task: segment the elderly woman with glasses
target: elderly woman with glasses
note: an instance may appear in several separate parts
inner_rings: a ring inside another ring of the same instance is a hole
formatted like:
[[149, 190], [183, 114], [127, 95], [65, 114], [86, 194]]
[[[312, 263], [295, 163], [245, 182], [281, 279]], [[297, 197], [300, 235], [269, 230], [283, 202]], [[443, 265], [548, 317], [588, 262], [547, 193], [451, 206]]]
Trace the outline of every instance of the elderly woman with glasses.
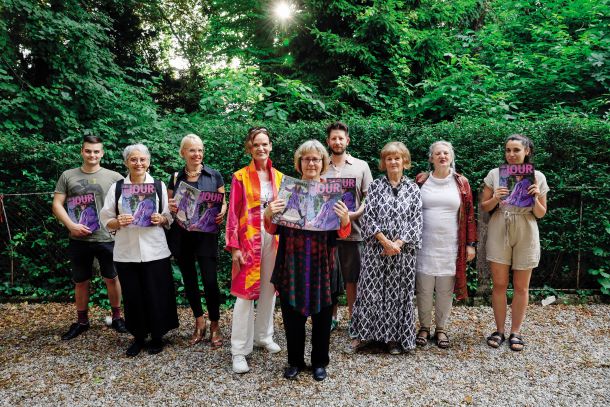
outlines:
[[[175, 293], [170, 261], [170, 253], [163, 229], [171, 224], [172, 220], [168, 205], [167, 187], [160, 181], [155, 181], [148, 173], [150, 162], [150, 152], [144, 144], [134, 144], [125, 148], [123, 155], [128, 171], [126, 178], [111, 186], [106, 196], [103, 208], [100, 213], [100, 221], [109, 231], [116, 231], [115, 244], [113, 257], [122, 287], [124, 303], [126, 328], [136, 338], [125, 353], [131, 357], [138, 355], [145, 344], [146, 337], [150, 334], [151, 340], [148, 345], [148, 354], [155, 354], [161, 352], [163, 348], [162, 338], [165, 333], [179, 326], [176, 306]], [[147, 184], [147, 189], [154, 185], [154, 195], [146, 198], [155, 209], [147, 222], [140, 222], [141, 227], [135, 224], [136, 218], [125, 211], [121, 185]]]
[[369, 187], [364, 214], [362, 218], [362, 231], [365, 244], [361, 257], [362, 266], [352, 318], [352, 322], [350, 335], [355, 338], [345, 349], [346, 353], [354, 353], [369, 341], [386, 343], [390, 354], [399, 354], [404, 350], [408, 351], [415, 348], [415, 311], [414, 298], [416, 255], [421, 245], [422, 223], [422, 204], [420, 191], [416, 184], [404, 175], [404, 170], [411, 167], [410, 153], [402, 142], [389, 142], [382, 148], [379, 168], [387, 174], [373, 181]]
[[[312, 320], [312, 339], [311, 362], [314, 380], [320, 381], [326, 378], [326, 367], [329, 362], [329, 347], [332, 315], [331, 274], [335, 260], [334, 253], [337, 237], [347, 238], [351, 231], [351, 226], [346, 205], [341, 201], [334, 203], [333, 210], [340, 222], [340, 230], [324, 231], [313, 231], [279, 226], [271, 222], [273, 214], [282, 213], [286, 206], [286, 201], [277, 198], [265, 209], [265, 227], [268, 232], [279, 235], [279, 246], [272, 281], [279, 293], [288, 351], [288, 366], [284, 372], [285, 379], [295, 379], [305, 367], [304, 355], [305, 349], [305, 323], [310, 315]], [[302, 144], [294, 154], [295, 170], [301, 174], [304, 181], [321, 181], [321, 175], [325, 173], [329, 165], [329, 156], [322, 144], [315, 140], [309, 140]]]
[[[231, 339], [232, 367], [235, 373], [241, 374], [250, 371], [246, 358], [252, 351], [254, 346], [264, 348], [270, 353], [278, 353], [281, 349], [273, 339], [274, 328], [273, 321], [275, 302], [275, 289], [270, 281], [277, 249], [277, 238], [266, 232], [263, 225], [263, 213], [268, 203], [276, 198], [283, 174], [273, 167], [270, 157], [272, 144], [269, 132], [264, 128], [256, 127], [249, 130], [245, 142], [245, 152], [251, 156], [250, 164], [233, 174], [226, 227], [226, 249], [232, 253], [232, 272], [231, 293], [237, 297], [233, 312]], [[254, 308], [257, 300], [256, 319]]]

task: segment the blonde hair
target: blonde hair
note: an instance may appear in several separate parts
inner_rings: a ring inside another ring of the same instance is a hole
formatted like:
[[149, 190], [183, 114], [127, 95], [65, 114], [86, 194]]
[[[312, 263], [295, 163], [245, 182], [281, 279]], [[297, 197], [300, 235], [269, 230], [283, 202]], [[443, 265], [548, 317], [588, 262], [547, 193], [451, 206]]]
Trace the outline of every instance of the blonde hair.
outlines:
[[411, 158], [410, 153], [406, 146], [401, 142], [393, 141], [387, 143], [382, 149], [380, 155], [379, 169], [382, 171], [386, 171], [385, 158], [390, 155], [397, 154], [401, 156], [403, 160], [405, 169], [411, 169]]
[[181, 141], [179, 151], [179, 155], [184, 158], [183, 154], [182, 150], [183, 150], [186, 143], [189, 142], [197, 143], [201, 144], [203, 152], [204, 154], [205, 152], [205, 148], [202, 139], [197, 135], [193, 133], [191, 133], [184, 136]]
[[301, 159], [304, 155], [314, 152], [320, 155], [322, 159], [322, 167], [321, 174], [324, 174], [328, 169], [330, 159], [327, 151], [322, 144], [318, 141], [313, 139], [303, 142], [297, 149], [294, 154], [294, 166], [296, 171], [300, 174], [302, 174]]

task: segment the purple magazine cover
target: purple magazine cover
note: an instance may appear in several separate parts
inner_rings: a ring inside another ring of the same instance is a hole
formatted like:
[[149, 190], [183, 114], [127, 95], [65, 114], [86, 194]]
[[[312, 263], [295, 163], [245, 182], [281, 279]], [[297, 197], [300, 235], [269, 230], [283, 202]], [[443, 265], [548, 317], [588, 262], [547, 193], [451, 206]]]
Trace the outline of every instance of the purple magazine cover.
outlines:
[[278, 225], [307, 230], [320, 231], [337, 230], [341, 224], [333, 209], [334, 204], [341, 199], [343, 192], [340, 181], [320, 182], [300, 180], [284, 175], [278, 196], [286, 201], [286, 207], [283, 213], [274, 215], [272, 222]]
[[187, 230], [191, 223], [191, 219], [195, 216], [195, 212], [197, 205], [197, 198], [201, 191], [194, 187], [186, 183], [181, 181], [178, 186], [175, 193], [174, 198], [177, 203], [177, 207], [178, 207], [175, 218], [178, 225]]
[[73, 222], [87, 226], [92, 233], [100, 228], [95, 199], [95, 193], [90, 193], [88, 194], [71, 196], [67, 198], [66, 202], [68, 214]]
[[502, 200], [502, 205], [511, 205], [517, 207], [530, 207], [534, 205], [534, 196], [528, 193], [528, 189], [535, 181], [533, 164], [528, 163], [522, 164], [504, 164], [499, 167], [500, 176], [499, 185], [509, 189], [509, 195]]
[[194, 212], [194, 216], [191, 218], [188, 229], [190, 231], [195, 231], [209, 233], [218, 233], [219, 229], [219, 226], [216, 222], [216, 216], [220, 213], [223, 201], [224, 193], [205, 191], [200, 191], [197, 200]]
[[156, 210], [156, 193], [154, 183], [132, 184], [125, 183], [122, 188], [122, 205], [123, 213], [132, 215], [134, 219], [128, 227], [147, 227], [152, 226], [151, 217]]
[[356, 178], [327, 178], [326, 181], [329, 182], [341, 182], [342, 190], [342, 194], [341, 199], [345, 204], [350, 212], [355, 212], [357, 208], [356, 207]]

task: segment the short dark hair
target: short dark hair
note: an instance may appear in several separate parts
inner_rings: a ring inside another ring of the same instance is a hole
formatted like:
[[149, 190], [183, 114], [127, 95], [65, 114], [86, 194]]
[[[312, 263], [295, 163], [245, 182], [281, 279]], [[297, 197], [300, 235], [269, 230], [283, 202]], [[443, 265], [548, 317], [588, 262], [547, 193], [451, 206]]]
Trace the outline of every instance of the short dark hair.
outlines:
[[344, 123], [340, 121], [335, 121], [335, 122], [328, 125], [326, 129], [327, 135], [327, 137], [329, 137], [332, 130], [341, 130], [345, 131], [346, 135], [349, 136], [349, 130], [348, 126]]
[[95, 144], [99, 144], [103, 143], [101, 137], [93, 135], [87, 135], [83, 137], [83, 138], [82, 144], [84, 145], [86, 143]]

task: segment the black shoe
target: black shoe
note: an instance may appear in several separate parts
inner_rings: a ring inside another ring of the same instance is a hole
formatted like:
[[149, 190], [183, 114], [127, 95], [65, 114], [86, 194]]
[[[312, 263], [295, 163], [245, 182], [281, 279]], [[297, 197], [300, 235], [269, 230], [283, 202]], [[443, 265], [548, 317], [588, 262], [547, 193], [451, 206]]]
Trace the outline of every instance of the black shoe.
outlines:
[[129, 357], [134, 357], [138, 355], [142, 349], [144, 345], [144, 342], [140, 340], [134, 340], [134, 341], [129, 347], [126, 351], [126, 355]]
[[155, 354], [162, 352], [164, 345], [162, 339], [157, 339], [153, 338], [150, 342], [148, 346], [148, 353], [152, 355]]
[[283, 373], [284, 378], [292, 380], [292, 379], [296, 379], [299, 373], [301, 372], [302, 368], [297, 366], [289, 366], [289, 367], [285, 369], [284, 374]]
[[62, 340], [70, 340], [77, 337], [78, 336], [89, 329], [91, 324], [87, 323], [88, 324], [73, 323], [65, 334], [62, 335]]
[[318, 367], [313, 369], [313, 378], [317, 381], [322, 381], [328, 376], [324, 367]]
[[113, 319], [111, 326], [116, 332], [121, 333], [128, 333], [128, 331], [125, 325], [125, 322], [123, 318]]

